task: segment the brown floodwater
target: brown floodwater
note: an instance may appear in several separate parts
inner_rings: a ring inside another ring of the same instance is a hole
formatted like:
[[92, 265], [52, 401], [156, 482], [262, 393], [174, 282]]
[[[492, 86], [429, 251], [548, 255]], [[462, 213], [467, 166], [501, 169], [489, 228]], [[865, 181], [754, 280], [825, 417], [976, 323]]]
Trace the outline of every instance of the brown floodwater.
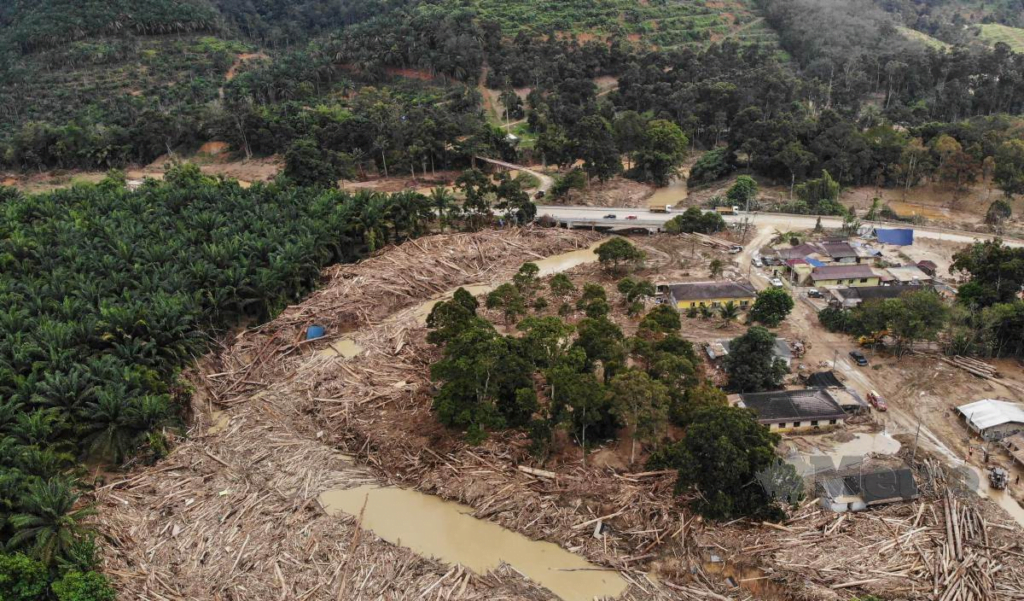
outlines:
[[472, 517], [472, 508], [412, 490], [393, 487], [360, 486], [356, 488], [323, 492], [318, 499], [329, 514], [362, 515], [362, 527], [391, 543], [450, 564], [460, 564], [478, 574], [485, 574], [505, 563], [565, 601], [588, 601], [619, 596], [627, 589], [627, 582], [614, 570], [601, 568], [552, 543], [535, 541], [488, 521]]

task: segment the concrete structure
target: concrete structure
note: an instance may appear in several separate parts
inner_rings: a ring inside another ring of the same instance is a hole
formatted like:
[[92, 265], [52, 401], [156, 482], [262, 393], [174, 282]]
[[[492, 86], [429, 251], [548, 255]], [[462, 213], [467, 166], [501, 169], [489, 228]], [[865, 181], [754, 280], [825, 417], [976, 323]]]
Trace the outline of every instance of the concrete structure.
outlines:
[[847, 414], [827, 390], [820, 388], [808, 388], [809, 389], [764, 392], [735, 395], [734, 404], [739, 407], [750, 408], [757, 413], [759, 423], [766, 425], [773, 431], [798, 431], [831, 428], [844, 425]]
[[716, 308], [728, 302], [732, 301], [742, 309], [747, 309], [755, 300], [757, 293], [754, 287], [746, 282], [718, 281], [706, 281], [664, 285], [659, 288], [664, 289], [671, 302], [680, 310], [704, 306]]
[[1024, 405], [993, 399], [984, 399], [975, 402], [959, 406], [955, 410], [963, 416], [969, 429], [985, 439], [990, 440], [999, 440], [1024, 431]]
[[905, 467], [896, 469], [880, 467], [820, 481], [817, 486], [819, 498], [823, 507], [836, 512], [861, 511], [873, 506], [916, 499], [919, 495], [912, 470]]
[[876, 286], [880, 284], [880, 277], [867, 265], [830, 265], [816, 268], [812, 271], [810, 279], [814, 286], [819, 287], [847, 285], [853, 287]]

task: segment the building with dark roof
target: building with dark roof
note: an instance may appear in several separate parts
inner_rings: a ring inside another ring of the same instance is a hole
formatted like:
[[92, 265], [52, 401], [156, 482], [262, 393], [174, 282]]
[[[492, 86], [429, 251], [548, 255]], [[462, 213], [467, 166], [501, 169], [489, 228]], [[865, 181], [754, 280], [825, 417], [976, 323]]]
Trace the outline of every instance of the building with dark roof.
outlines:
[[774, 431], [785, 431], [834, 427], [844, 425], [847, 414], [827, 389], [821, 388], [809, 388], [801, 390], [790, 390], [740, 394], [735, 402], [736, 406], [752, 409], [757, 415], [759, 423], [764, 424]]
[[824, 242], [819, 245], [824, 253], [831, 258], [834, 263], [860, 263], [860, 258], [854, 248], [847, 242]]
[[937, 274], [938, 268], [937, 264], [932, 261], [928, 260], [921, 260], [916, 263], [917, 267], [919, 268], [928, 275], [933, 277]]
[[861, 287], [868, 286], [878, 286], [880, 282], [879, 276], [874, 272], [870, 266], [853, 264], [854, 265], [828, 265], [814, 268], [810, 277], [815, 286], [834, 286], [845, 285]]
[[854, 390], [845, 386], [832, 371], [824, 371], [811, 374], [806, 378], [806, 385], [810, 388], [820, 388], [827, 389], [833, 398], [846, 413], [860, 414], [870, 412], [870, 405]]
[[879, 467], [820, 481], [817, 486], [822, 506], [837, 512], [860, 511], [870, 507], [895, 502], [909, 501], [917, 498], [919, 494], [912, 470], [906, 467], [898, 468]]
[[674, 284], [670, 284], [663, 287], [673, 304], [679, 309], [704, 306], [713, 307], [718, 307], [730, 301], [745, 309], [754, 302], [757, 293], [753, 286], [746, 282], [720, 281], [708, 281]]

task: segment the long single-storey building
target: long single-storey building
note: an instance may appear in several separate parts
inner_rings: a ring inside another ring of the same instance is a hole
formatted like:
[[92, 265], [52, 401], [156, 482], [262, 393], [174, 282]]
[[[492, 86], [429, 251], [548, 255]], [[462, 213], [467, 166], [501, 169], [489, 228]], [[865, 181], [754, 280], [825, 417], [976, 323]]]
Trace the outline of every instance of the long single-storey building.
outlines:
[[870, 470], [824, 480], [818, 483], [818, 492], [821, 504], [825, 508], [836, 512], [861, 511], [873, 506], [895, 502], [909, 501], [917, 498], [919, 494], [912, 470], [905, 467], [896, 469], [880, 467]]
[[664, 285], [663, 287], [673, 304], [679, 309], [688, 309], [694, 307], [719, 307], [731, 301], [743, 309], [748, 308], [755, 301], [757, 293], [753, 286], [746, 282], [722, 281], [705, 281]]
[[811, 273], [810, 279], [816, 287], [846, 285], [852, 287], [878, 286], [881, 280], [869, 265], [853, 265], [828, 265], [815, 268]]
[[999, 440], [1024, 431], [1024, 406], [1015, 403], [993, 399], [985, 399], [956, 407], [956, 411], [964, 418], [969, 429], [986, 439], [993, 440]]
[[753, 409], [757, 415], [759, 423], [764, 424], [774, 431], [788, 431], [835, 427], [843, 425], [847, 417], [846, 413], [828, 390], [820, 388], [809, 388], [800, 390], [789, 390], [739, 394], [735, 402], [735, 406]]

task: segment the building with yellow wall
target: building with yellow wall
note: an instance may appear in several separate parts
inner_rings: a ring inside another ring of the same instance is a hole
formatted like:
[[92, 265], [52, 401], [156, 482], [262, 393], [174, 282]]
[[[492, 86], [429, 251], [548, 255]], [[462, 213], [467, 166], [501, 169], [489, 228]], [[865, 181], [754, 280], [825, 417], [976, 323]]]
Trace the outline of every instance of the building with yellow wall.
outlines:
[[836, 286], [862, 287], [880, 285], [880, 276], [874, 272], [869, 265], [829, 265], [815, 268], [810, 275], [811, 284], [817, 287]]
[[717, 281], [706, 281], [704, 282], [692, 282], [668, 285], [664, 287], [671, 303], [681, 310], [705, 306], [714, 308], [719, 307], [731, 301], [743, 309], [748, 308], [754, 302], [757, 292], [748, 282]]

